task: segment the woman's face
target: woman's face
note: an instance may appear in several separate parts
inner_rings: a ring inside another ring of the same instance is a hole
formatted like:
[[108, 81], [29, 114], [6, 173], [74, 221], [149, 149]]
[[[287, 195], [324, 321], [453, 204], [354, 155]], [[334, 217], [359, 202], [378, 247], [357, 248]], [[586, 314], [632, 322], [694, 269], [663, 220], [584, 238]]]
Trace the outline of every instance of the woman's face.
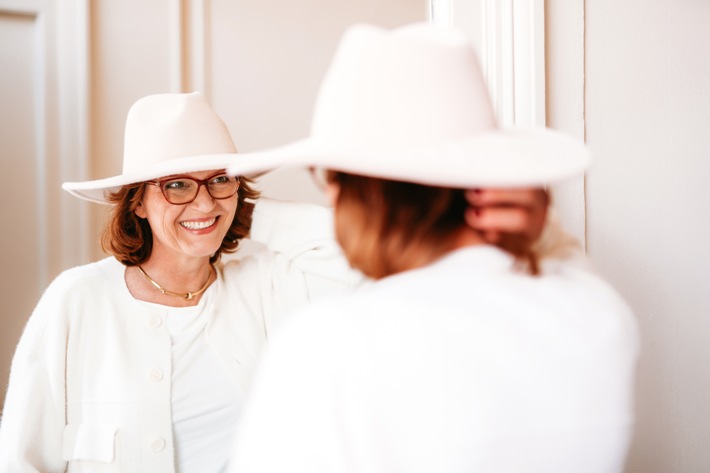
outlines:
[[[142, 201], [135, 211], [139, 217], [147, 219], [153, 234], [153, 246], [151, 257], [158, 255], [177, 258], [186, 257], [209, 257], [218, 250], [234, 218], [238, 203], [238, 193], [224, 199], [215, 199], [208, 193], [206, 185], [200, 185], [196, 198], [190, 204], [174, 205], [167, 201], [159, 187], [155, 185], [147, 185]], [[199, 180], [207, 179], [222, 172], [214, 170], [179, 175]]]

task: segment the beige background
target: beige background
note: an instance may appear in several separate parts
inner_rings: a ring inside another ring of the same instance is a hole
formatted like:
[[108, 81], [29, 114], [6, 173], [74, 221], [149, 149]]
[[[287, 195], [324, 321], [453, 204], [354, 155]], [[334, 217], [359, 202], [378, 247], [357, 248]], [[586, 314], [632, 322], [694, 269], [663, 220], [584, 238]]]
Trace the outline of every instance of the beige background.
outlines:
[[[59, 191], [61, 181], [112, 176], [120, 171], [124, 119], [129, 106], [139, 97], [156, 92], [202, 90], [226, 121], [240, 149], [246, 151], [284, 143], [306, 134], [314, 94], [341, 31], [351, 22], [366, 21], [392, 26], [428, 18], [424, 0], [324, 0], [236, 2], [228, 0], [0, 0], [0, 156], [4, 178], [0, 191], [4, 229], [1, 238], [3, 303], [0, 318], [0, 380], [4, 386], [16, 340], [43, 287], [61, 270], [102, 256], [96, 242], [103, 215], [98, 207], [78, 203]], [[638, 423], [627, 471], [638, 473], [684, 473], [710, 471], [710, 409], [706, 400], [710, 392], [710, 289], [706, 274], [710, 259], [710, 191], [710, 147], [707, 136], [710, 125], [710, 3], [705, 0], [549, 0], [545, 1], [546, 113], [548, 125], [586, 139], [596, 158], [586, 178], [559, 189], [556, 204], [568, 228], [584, 240], [590, 257], [633, 306], [640, 324], [643, 345], [638, 382]], [[274, 176], [262, 184], [268, 195], [319, 200], [302, 172]], [[456, 0], [455, 22], [468, 25], [478, 6], [477, 0]]]

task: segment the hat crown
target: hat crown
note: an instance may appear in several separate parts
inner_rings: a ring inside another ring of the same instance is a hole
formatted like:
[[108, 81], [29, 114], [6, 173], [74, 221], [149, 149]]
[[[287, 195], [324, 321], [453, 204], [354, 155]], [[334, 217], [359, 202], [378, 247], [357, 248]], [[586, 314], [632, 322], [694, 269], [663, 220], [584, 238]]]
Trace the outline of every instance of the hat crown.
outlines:
[[129, 111], [126, 123], [124, 147], [123, 174], [130, 174], [156, 166], [168, 161], [195, 156], [229, 153], [236, 153], [236, 148], [224, 123], [208, 105], [203, 95], [199, 93], [185, 94], [158, 94], [145, 97], [137, 101]]
[[477, 58], [466, 37], [455, 30], [418, 25], [401, 28], [395, 33], [366, 25], [350, 28], [343, 38], [336, 55], [322, 85], [315, 108], [311, 136], [315, 139], [338, 145], [385, 148], [432, 146], [474, 136], [496, 128], [495, 115]]
[[158, 94], [147, 96], [138, 100], [130, 109], [126, 120], [122, 174], [108, 178], [79, 182], [65, 182], [61, 187], [77, 197], [99, 203], [107, 203], [107, 192], [116, 192], [121, 186], [178, 174], [225, 169], [234, 163], [238, 153], [226, 125], [211, 108], [202, 94], [195, 92]]
[[321, 86], [314, 111], [310, 136], [280, 148], [242, 155], [228, 170], [233, 173], [243, 175], [258, 173], [281, 166], [313, 166], [374, 177], [442, 186], [464, 188], [476, 186], [535, 186], [563, 180], [581, 174], [589, 163], [589, 154], [582, 142], [548, 129], [500, 128], [496, 122], [493, 107], [475, 49], [460, 30], [423, 23], [417, 23], [388, 31], [373, 25], [353, 25], [344, 34]]

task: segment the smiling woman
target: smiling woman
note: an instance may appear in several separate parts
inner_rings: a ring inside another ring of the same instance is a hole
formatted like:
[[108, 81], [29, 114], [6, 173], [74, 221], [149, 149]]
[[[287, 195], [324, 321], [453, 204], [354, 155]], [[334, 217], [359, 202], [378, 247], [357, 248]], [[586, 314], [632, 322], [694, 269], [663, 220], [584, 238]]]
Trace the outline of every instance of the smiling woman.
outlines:
[[[241, 408], [251, 368], [272, 324], [289, 308], [298, 307], [320, 292], [334, 292], [360, 280], [348, 270], [332, 237], [328, 212], [321, 207], [293, 205], [279, 215], [280, 206], [268, 200], [253, 204], [258, 195], [249, 179], [226, 175], [224, 169], [237, 158], [236, 149], [222, 120], [214, 113], [200, 94], [163, 94], [144, 97], [131, 108], [127, 117], [123, 174], [105, 179], [64, 184], [65, 189], [82, 199], [113, 205], [102, 239], [103, 249], [113, 257], [63, 272], [45, 292], [32, 315], [15, 354], [0, 436], [0, 471], [221, 472], [226, 466], [232, 433]], [[235, 252], [246, 235], [265, 244], [265, 249], [242, 259], [221, 263], [221, 254]]]

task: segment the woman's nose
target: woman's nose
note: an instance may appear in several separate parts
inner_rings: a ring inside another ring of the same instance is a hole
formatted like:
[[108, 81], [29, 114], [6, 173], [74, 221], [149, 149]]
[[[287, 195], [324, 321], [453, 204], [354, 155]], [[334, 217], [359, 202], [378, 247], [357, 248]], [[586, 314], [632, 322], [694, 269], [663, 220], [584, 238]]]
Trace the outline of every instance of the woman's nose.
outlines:
[[209, 194], [208, 189], [206, 184], [202, 183], [198, 189], [198, 193], [192, 203], [193, 207], [203, 212], [207, 212], [213, 209], [216, 204], [214, 198]]

